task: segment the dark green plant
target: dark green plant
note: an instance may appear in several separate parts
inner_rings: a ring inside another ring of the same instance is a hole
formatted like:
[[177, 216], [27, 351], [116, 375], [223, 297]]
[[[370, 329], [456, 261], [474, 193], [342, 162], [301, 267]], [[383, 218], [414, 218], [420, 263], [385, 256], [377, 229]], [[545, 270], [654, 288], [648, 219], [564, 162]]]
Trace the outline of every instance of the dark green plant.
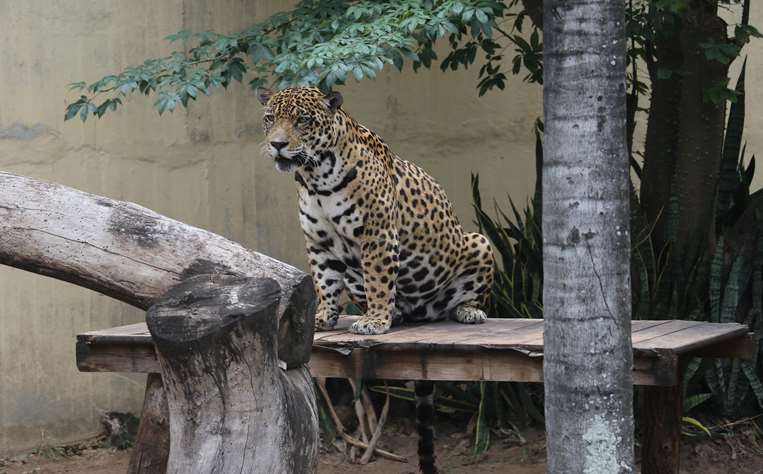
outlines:
[[[471, 178], [474, 211], [479, 230], [488, 237], [496, 251], [498, 260], [489, 311], [489, 318], [542, 318], [542, 294], [543, 274], [541, 224], [542, 208], [542, 167], [543, 155], [542, 136], [543, 128], [539, 120], [535, 128], [536, 188], [531, 202], [520, 211], [509, 195], [512, 216], [507, 215], [497, 203], [493, 203], [493, 217], [484, 209], [479, 188], [479, 177], [473, 174]], [[537, 384], [482, 382], [468, 385], [474, 391], [478, 389], [478, 409], [475, 415], [474, 452], [477, 456], [488, 448], [492, 429], [504, 434], [512, 434], [521, 439], [520, 429], [534, 423], [543, 424], [543, 387]]]
[[157, 95], [155, 106], [160, 114], [188, 104], [218, 88], [246, 80], [252, 88], [270, 83], [278, 87], [314, 85], [327, 89], [354, 79], [375, 78], [385, 66], [391, 65], [401, 70], [407, 60], [415, 70], [433, 67], [438, 59], [434, 46], [438, 39], [447, 39], [453, 50], [440, 64], [443, 69], [466, 67], [480, 57], [486, 60], [479, 73], [479, 89], [481, 94], [492, 88], [504, 89], [506, 81], [501, 62], [507, 41], [516, 48], [514, 63], [523, 64], [531, 71], [528, 80], [540, 79], [540, 52], [542, 45], [536, 28], [527, 42], [521, 35], [523, 13], [515, 22], [513, 30], [505, 31], [498, 22], [519, 0], [502, 1], [490, 0], [301, 0], [291, 10], [278, 13], [241, 31], [229, 34], [181, 31], [165, 38], [172, 42], [181, 42], [183, 47], [166, 57], [151, 59], [91, 83], [79, 82], [70, 85], [82, 95], [67, 106], [64, 119], [98, 117], [118, 109], [130, 94]]
[[542, 243], [540, 226], [541, 206], [541, 188], [539, 184], [542, 177], [542, 127], [539, 123], [535, 130], [536, 140], [536, 166], [537, 178], [536, 192], [530, 205], [519, 211], [510, 196], [509, 201], [513, 216], [509, 216], [494, 202], [494, 219], [483, 208], [479, 187], [479, 177], [472, 174], [471, 181], [476, 222], [481, 232], [486, 235], [497, 251], [497, 258], [500, 264], [496, 271], [489, 313], [489, 317], [508, 318], [542, 318], [542, 286], [543, 278]]
[[[745, 114], [745, 62], [742, 67], [734, 92], [735, 98], [729, 109], [715, 202], [716, 206], [715, 248], [711, 254], [701, 255], [689, 264], [678, 264], [670, 258], [671, 247], [680, 243], [673, 242], [656, 252], [649, 237], [651, 229], [639, 215], [635, 216], [633, 251], [634, 295], [634, 319], [682, 319], [701, 320], [719, 323], [740, 322], [748, 325], [754, 334], [754, 358], [750, 361], [709, 359], [704, 361], [695, 358], [689, 365], [686, 373], [687, 409], [711, 399], [719, 415], [732, 416], [763, 407], [763, 385], [760, 378], [761, 360], [760, 340], [763, 335], [761, 318], [763, 301], [763, 222], [756, 205], [763, 197], [763, 189], [751, 194], [750, 187], [755, 169], [755, 156], [747, 164], [742, 138]], [[671, 229], [680, 210], [670, 205], [665, 209], [668, 235], [672, 235]], [[690, 268], [688, 274], [678, 274], [681, 268]]]
[[[686, 412], [711, 399], [723, 416], [733, 416], [750, 409], [752, 399], [763, 409], [763, 385], [760, 380], [763, 329], [763, 223], [756, 206], [763, 198], [763, 190], [750, 193], [755, 167], [754, 155], [747, 163], [742, 138], [745, 110], [745, 62], [734, 90], [736, 100], [731, 103], [726, 127], [717, 198], [717, 245], [712, 255], [702, 255], [689, 264], [681, 264], [679, 268], [689, 268], [689, 273], [678, 276], [675, 262], [670, 259], [671, 245], [656, 250], [650, 237], [655, 223], [648, 223], [638, 207], [638, 194], [633, 189], [632, 242], [633, 319], [686, 319], [716, 322], [743, 322], [754, 332], [755, 356], [752, 361], [693, 360], [687, 370]], [[473, 201], [477, 224], [495, 247], [500, 264], [497, 270], [490, 313], [490, 317], [542, 317], [542, 241], [540, 229], [541, 197], [538, 185], [531, 204], [520, 212], [509, 197], [513, 215], [509, 216], [494, 203], [494, 219], [484, 210], [477, 176], [472, 176]], [[536, 161], [542, 162], [541, 126], [536, 131]], [[677, 209], [666, 209], [668, 227], [674, 222]], [[517, 384], [520, 394], [527, 390], [528, 384]], [[538, 183], [542, 179], [538, 166]]]

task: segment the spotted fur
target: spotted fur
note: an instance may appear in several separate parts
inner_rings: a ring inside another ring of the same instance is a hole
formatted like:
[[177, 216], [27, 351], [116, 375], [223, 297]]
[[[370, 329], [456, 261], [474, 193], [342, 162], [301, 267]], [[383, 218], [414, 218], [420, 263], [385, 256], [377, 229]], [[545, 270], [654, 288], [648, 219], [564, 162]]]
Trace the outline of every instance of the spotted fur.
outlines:
[[463, 230], [444, 191], [434, 179], [413, 163], [400, 159], [380, 137], [356, 121], [341, 109], [342, 97], [337, 93], [326, 95], [316, 88], [291, 88], [275, 93], [260, 88], [257, 95], [264, 106], [264, 125], [267, 152], [281, 171], [293, 171], [299, 194], [299, 218], [306, 239], [309, 262], [318, 298], [316, 328], [322, 330], [334, 328], [340, 312], [340, 297], [345, 289], [365, 312], [364, 316], [352, 325], [351, 332], [363, 334], [382, 334], [401, 321], [432, 321], [450, 317], [465, 324], [484, 323], [485, 314], [480, 307], [484, 304], [493, 280], [494, 258], [486, 237]]

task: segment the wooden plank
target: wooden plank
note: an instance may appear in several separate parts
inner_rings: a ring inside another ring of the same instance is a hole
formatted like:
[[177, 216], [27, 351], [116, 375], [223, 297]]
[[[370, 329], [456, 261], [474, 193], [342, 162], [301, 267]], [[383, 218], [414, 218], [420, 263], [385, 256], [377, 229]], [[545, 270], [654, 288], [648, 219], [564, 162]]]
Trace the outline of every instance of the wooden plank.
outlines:
[[[419, 351], [382, 351], [367, 349], [354, 349], [349, 356], [330, 349], [315, 349], [309, 365], [314, 376], [325, 377], [357, 377], [411, 380], [478, 380], [542, 382], [542, 357], [530, 357], [521, 351], [501, 350], [423, 352]], [[153, 347], [149, 345], [123, 345], [97, 344], [83, 349], [79, 348], [77, 354], [77, 364], [80, 371], [89, 372], [123, 372], [156, 373], [160, 371]], [[643, 357], [634, 359], [634, 383], [638, 385], [669, 385], [677, 383], [672, 370], [661, 357]]]
[[[542, 332], [543, 328], [543, 321], [536, 319], [514, 319], [511, 324], [491, 324], [492, 320], [485, 324], [469, 327], [476, 329], [471, 331], [465, 331], [463, 336], [460, 335], [462, 331], [459, 327], [448, 337], [447, 342], [464, 346], [472, 345], [477, 346], [488, 346], [495, 345], [498, 347], [508, 347], [514, 345], [516, 340], [529, 333]], [[437, 340], [432, 340], [425, 338], [420, 341], [421, 343], [436, 344]]]
[[641, 388], [642, 402], [640, 413], [641, 442], [642, 450], [641, 473], [646, 474], [680, 474], [680, 454], [681, 420], [683, 412], [683, 399], [681, 385], [672, 386], [650, 386]]
[[145, 322], [141, 322], [127, 325], [109, 328], [107, 329], [90, 331], [82, 334], [79, 336], [104, 336], [123, 335], [140, 334], [149, 333]]
[[476, 353], [442, 352], [425, 354], [417, 351], [399, 351], [391, 352], [362, 349], [355, 349], [349, 357], [330, 350], [315, 351], [308, 365], [314, 377], [335, 377], [377, 379], [423, 380], [507, 380], [527, 382], [542, 382], [542, 360], [538, 358], [530, 358], [520, 352], [512, 351], [503, 351], [496, 353], [480, 352]]
[[[542, 352], [544, 343], [542, 328], [538, 334], [529, 334], [520, 340], [512, 342], [526, 348]], [[666, 322], [664, 321], [632, 321], [632, 337], [635, 337], [636, 333], [641, 333], [650, 330], [659, 332], [660, 330], [656, 328]]]
[[692, 321], [674, 320], [669, 320], [664, 323], [653, 326], [641, 331], [632, 334], [632, 342], [634, 349], [639, 348], [648, 348], [648, 346], [643, 346], [641, 343], [659, 336], [663, 336], [668, 334], [686, 329], [693, 326], [703, 324], [701, 323]]
[[408, 350], [436, 351], [451, 350], [479, 350], [484, 347], [507, 348], [522, 348], [520, 342], [528, 337], [534, 337], [542, 332], [542, 321], [534, 320], [517, 320], [511, 324], [502, 324], [497, 327], [481, 329], [484, 325], [464, 325], [456, 323], [432, 323], [378, 336], [372, 336], [345, 334], [339, 334], [329, 337], [322, 336], [315, 341], [316, 345], [326, 347], [377, 347], [387, 351]]
[[722, 340], [709, 345], [686, 351], [684, 355], [691, 357], [724, 358], [731, 358], [745, 360], [752, 360], [754, 355], [753, 333], [746, 333], [744, 335]]
[[[419, 351], [380, 351], [372, 349], [355, 349], [347, 356], [332, 350], [314, 350], [309, 366], [312, 376], [317, 377], [416, 380], [429, 380], [543, 382], [542, 357], [529, 357], [521, 351], [507, 350], [485, 350], [481, 352], [470, 351], [466, 352], [456, 351], [423, 353]], [[679, 382], [675, 376], [676, 371], [672, 361], [661, 358], [639, 358], [634, 361], [634, 384], [639, 385], [674, 385]]]
[[631, 324], [632, 329], [632, 333], [640, 332], [650, 328], [656, 326], [669, 322], [671, 320], [632, 320]]
[[[345, 331], [332, 331], [315, 333], [315, 341], [327, 346], [336, 345], [363, 347], [390, 345], [393, 350], [400, 349], [407, 344], [419, 342], [430, 350], [440, 346], [466, 345], [500, 347], [515, 347], [540, 346], [542, 341], [542, 320], [514, 319], [492, 319], [482, 325], [463, 325], [453, 322], [426, 323], [413, 326], [409, 325], [394, 328], [390, 333], [378, 336], [355, 335]], [[736, 324], [723, 324], [686, 321], [633, 321], [633, 341], [635, 350], [664, 349], [692, 350], [697, 346], [712, 345], [725, 338], [734, 339], [746, 332], [744, 326]], [[78, 340], [93, 343], [142, 343], [150, 341], [150, 336], [144, 322], [130, 325], [80, 334]], [[348, 324], [358, 317], [346, 317]], [[692, 343], [687, 347], [686, 340]], [[693, 331], [685, 331], [694, 327]]]
[[680, 354], [699, 347], [711, 345], [726, 340], [746, 335], [748, 331], [747, 327], [734, 323], [700, 323], [693, 326], [667, 334], [640, 341], [638, 349], [656, 349], [669, 350]]
[[[457, 380], [540, 381], [542, 376], [537, 371], [542, 358], [529, 356], [542, 351], [542, 345], [535, 342], [542, 338], [542, 320], [489, 320], [487, 324], [471, 326], [450, 322], [432, 323], [394, 328], [393, 332], [380, 336], [358, 336], [342, 331], [316, 333], [312, 359], [315, 375], [352, 377], [363, 374], [393, 379], [418, 379], [447, 380], [449, 376]], [[637, 385], [667, 386], [679, 383], [671, 357], [679, 350], [687, 356], [726, 357], [751, 357], [752, 345], [745, 326], [736, 324], [724, 325], [686, 321], [633, 321], [634, 357], [634, 380]], [[78, 335], [77, 362], [81, 371], [158, 373], [159, 369], [151, 340], [144, 323]]]
[[77, 335], [78, 342], [95, 343], [136, 343], [151, 342], [151, 337], [145, 322], [143, 322], [102, 330], [91, 331]]
[[83, 372], [111, 372], [156, 373], [160, 372], [155, 351], [152, 344], [88, 344], [84, 342], [78, 342], [76, 349], [77, 368]]

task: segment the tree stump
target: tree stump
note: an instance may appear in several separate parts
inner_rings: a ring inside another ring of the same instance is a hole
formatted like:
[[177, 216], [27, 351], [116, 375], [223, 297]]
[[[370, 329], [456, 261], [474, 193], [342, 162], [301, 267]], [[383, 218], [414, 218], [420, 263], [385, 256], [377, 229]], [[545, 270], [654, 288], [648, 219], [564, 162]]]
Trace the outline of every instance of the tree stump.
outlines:
[[[157, 349], [170, 417], [170, 451], [166, 473], [251, 473], [284, 474], [316, 472], [318, 455], [318, 419], [313, 383], [305, 367], [288, 370], [278, 357], [279, 329], [277, 313], [281, 292], [278, 283], [271, 279], [223, 275], [201, 275], [189, 279], [172, 289], [148, 310], [147, 322]], [[304, 295], [296, 295], [286, 306], [297, 306], [305, 301]]]

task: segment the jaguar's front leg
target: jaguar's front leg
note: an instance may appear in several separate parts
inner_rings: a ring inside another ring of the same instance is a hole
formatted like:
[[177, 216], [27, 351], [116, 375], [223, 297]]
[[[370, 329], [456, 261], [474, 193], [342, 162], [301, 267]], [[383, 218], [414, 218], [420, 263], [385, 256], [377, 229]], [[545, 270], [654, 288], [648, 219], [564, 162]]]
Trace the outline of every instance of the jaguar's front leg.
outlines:
[[398, 255], [399, 247], [397, 232], [383, 226], [368, 226], [365, 230], [361, 243], [361, 261], [367, 305], [367, 310], [363, 317], [351, 325], [350, 331], [357, 334], [375, 335], [386, 333], [390, 329], [395, 308], [395, 298], [396, 282], [399, 265]]
[[327, 249], [323, 248], [319, 242], [308, 241], [307, 249], [311, 271], [318, 302], [315, 320], [315, 331], [322, 331], [330, 330], [335, 327], [340, 313], [339, 300], [344, 288], [344, 273], [346, 265], [334, 257]]

